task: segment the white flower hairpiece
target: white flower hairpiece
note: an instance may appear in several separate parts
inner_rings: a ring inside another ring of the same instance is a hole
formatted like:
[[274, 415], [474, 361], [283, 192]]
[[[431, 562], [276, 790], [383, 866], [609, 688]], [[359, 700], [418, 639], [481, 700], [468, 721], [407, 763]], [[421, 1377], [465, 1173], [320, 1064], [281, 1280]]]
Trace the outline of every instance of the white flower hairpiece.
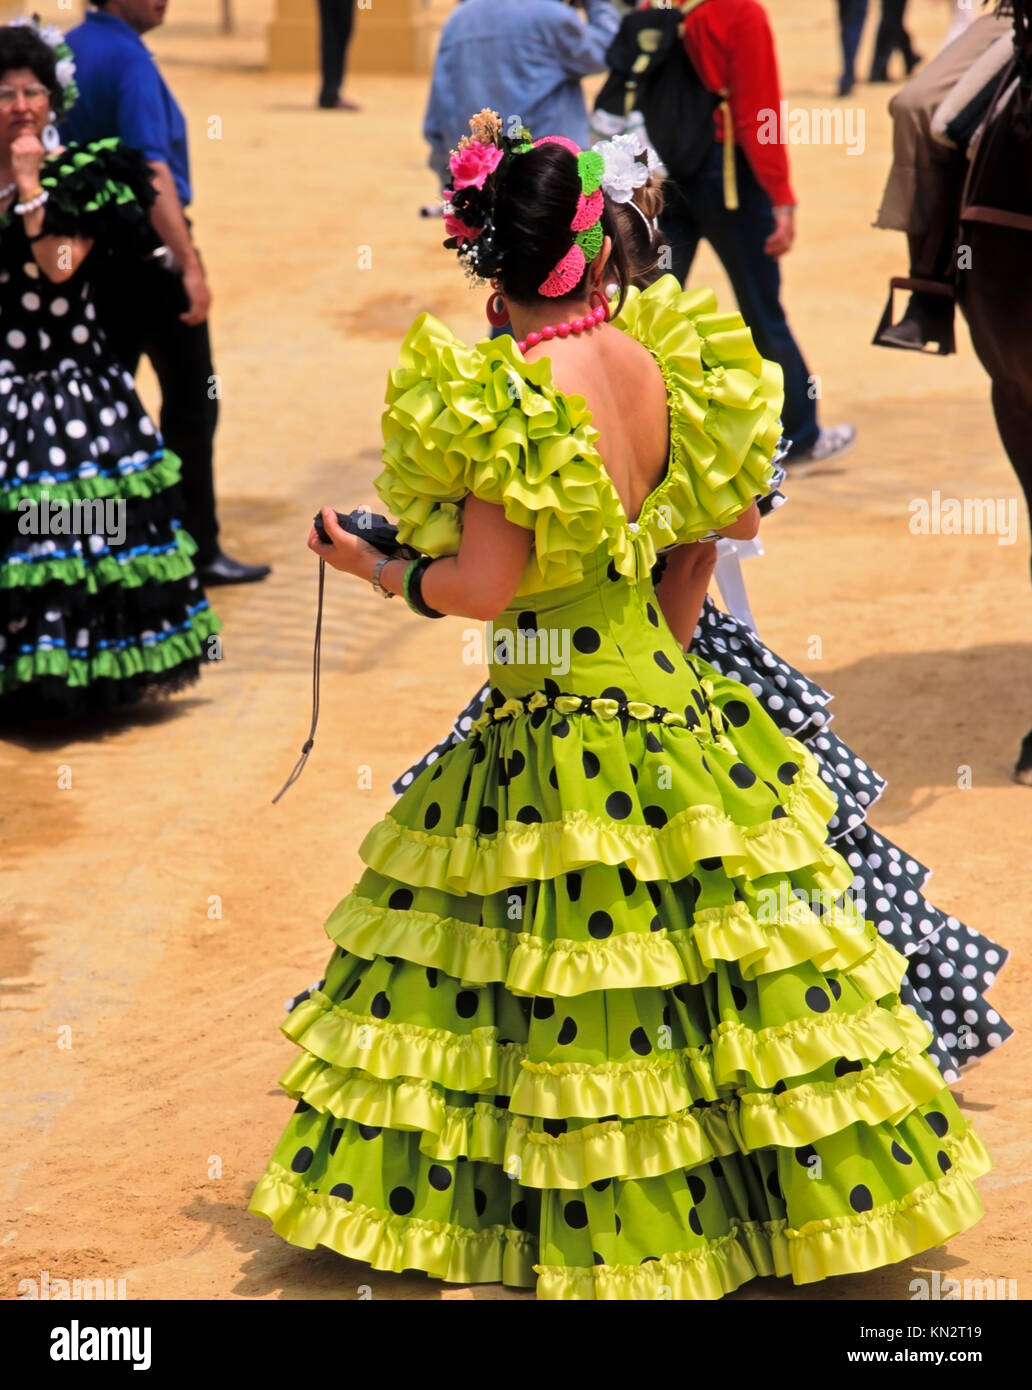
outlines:
[[71, 48], [67, 44], [63, 33], [58, 27], [51, 24], [43, 24], [39, 15], [35, 14], [30, 17], [15, 18], [9, 22], [11, 27], [22, 26], [30, 27], [53, 51], [55, 59], [56, 79], [62, 90], [63, 96], [63, 113], [67, 114], [79, 94], [75, 79], [76, 66]]
[[619, 203], [632, 202], [634, 192], [648, 181], [652, 172], [651, 152], [636, 133], [624, 133], [595, 144], [592, 149], [600, 155], [605, 166], [601, 186], [612, 201]]

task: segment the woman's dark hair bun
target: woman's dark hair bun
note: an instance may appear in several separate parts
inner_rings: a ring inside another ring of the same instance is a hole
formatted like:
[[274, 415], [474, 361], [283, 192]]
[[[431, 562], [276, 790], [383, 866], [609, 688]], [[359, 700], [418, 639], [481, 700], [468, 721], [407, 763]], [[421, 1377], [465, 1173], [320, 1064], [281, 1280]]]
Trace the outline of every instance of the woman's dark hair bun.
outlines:
[[[498, 280], [503, 294], [518, 303], [531, 303], [541, 298], [540, 287], [572, 246], [575, 234], [571, 227], [581, 193], [581, 180], [575, 155], [559, 144], [547, 143], [519, 154], [501, 166], [486, 183], [484, 192], [491, 199], [491, 219], [477, 243], [477, 275]], [[621, 290], [621, 299], [626, 279], [611, 203], [605, 198], [602, 219], [602, 232], [613, 240], [610, 269]], [[591, 263], [568, 298], [582, 298]], [[481, 247], [484, 235], [489, 240]]]

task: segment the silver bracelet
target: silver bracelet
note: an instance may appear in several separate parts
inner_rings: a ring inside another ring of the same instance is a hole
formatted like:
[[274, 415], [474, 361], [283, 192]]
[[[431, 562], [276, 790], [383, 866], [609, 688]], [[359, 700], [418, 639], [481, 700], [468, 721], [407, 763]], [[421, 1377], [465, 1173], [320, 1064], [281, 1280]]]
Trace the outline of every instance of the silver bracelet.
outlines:
[[393, 592], [385, 588], [380, 581], [380, 575], [385, 565], [391, 561], [392, 556], [386, 556], [378, 561], [374, 569], [372, 582], [372, 586], [376, 592], [385, 598], [392, 598], [395, 596]]
[[40, 208], [48, 201], [49, 195], [48, 190], [44, 189], [30, 201], [23, 203], [15, 203], [13, 211], [19, 215], [24, 215], [32, 212]]

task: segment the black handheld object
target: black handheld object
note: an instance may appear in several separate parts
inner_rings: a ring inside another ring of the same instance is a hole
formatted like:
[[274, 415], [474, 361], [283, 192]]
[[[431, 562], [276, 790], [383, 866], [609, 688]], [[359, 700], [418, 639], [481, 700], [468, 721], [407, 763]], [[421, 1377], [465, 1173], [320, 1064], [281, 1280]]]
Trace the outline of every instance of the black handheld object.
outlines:
[[[416, 559], [416, 552], [397, 541], [397, 527], [381, 515], [360, 508], [348, 514], [336, 513], [337, 520], [342, 529], [366, 541], [383, 554], [392, 558]], [[315, 517], [313, 523], [320, 542], [324, 544], [331, 544], [320, 512]]]

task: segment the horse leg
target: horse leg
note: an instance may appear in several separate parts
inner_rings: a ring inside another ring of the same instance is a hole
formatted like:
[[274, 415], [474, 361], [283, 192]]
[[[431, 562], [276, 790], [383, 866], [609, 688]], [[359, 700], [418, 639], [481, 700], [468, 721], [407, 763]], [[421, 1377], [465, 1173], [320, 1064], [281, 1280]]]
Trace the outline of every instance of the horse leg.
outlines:
[[[1010, 380], [993, 379], [992, 388], [992, 404], [1000, 437], [1023, 490], [1029, 513], [1032, 519], [1032, 403], [1020, 384]], [[1025, 785], [1032, 786], [1032, 730], [1024, 739], [1014, 771], [1015, 780]]]

